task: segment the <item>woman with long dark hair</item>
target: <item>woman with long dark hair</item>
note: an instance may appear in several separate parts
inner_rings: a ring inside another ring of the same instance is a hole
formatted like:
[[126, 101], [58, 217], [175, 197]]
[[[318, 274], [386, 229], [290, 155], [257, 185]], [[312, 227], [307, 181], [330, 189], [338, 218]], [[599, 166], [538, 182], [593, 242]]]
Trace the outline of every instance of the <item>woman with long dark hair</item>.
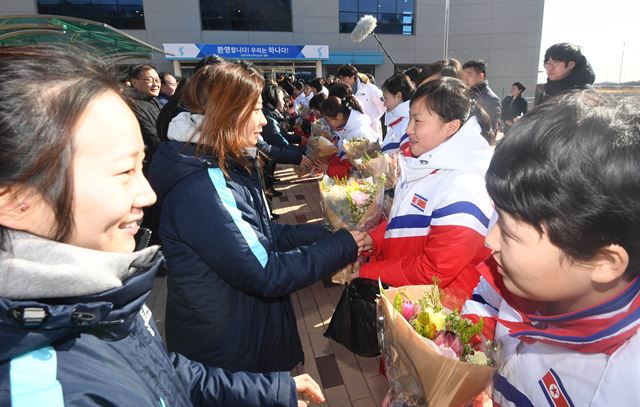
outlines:
[[266, 122], [262, 109], [263, 77], [257, 69], [244, 63], [222, 63], [212, 73], [210, 92], [199, 134], [190, 144], [173, 142], [163, 144], [152, 164], [151, 182], [161, 201], [160, 236], [169, 267], [166, 330], [168, 348], [196, 360], [230, 369], [262, 372], [276, 370], [289, 371], [304, 358], [289, 294], [328, 276], [355, 260], [365, 235], [343, 230], [332, 233], [317, 225], [280, 225], [271, 221], [255, 157], [255, 145]]

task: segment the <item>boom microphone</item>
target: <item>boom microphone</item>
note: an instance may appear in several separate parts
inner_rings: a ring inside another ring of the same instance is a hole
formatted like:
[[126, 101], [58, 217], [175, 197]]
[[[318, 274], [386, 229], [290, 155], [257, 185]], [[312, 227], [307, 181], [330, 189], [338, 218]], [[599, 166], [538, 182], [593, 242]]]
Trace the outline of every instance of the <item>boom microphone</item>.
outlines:
[[374, 31], [377, 25], [377, 20], [374, 16], [370, 15], [364, 15], [358, 22], [353, 30], [351, 34], [351, 40], [356, 43], [361, 42]]

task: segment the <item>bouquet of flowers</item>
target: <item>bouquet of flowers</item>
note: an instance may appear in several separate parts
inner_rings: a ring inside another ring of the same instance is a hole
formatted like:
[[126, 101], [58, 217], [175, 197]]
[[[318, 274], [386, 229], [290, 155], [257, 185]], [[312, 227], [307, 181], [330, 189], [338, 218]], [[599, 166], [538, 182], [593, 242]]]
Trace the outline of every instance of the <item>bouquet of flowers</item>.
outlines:
[[333, 133], [331, 128], [327, 122], [322, 118], [315, 121], [311, 126], [310, 137], [321, 136], [331, 141], [333, 140]]
[[[384, 193], [384, 177], [371, 177], [364, 179], [343, 179], [339, 180], [331, 178], [325, 175], [320, 183], [320, 190], [323, 211], [326, 219], [334, 230], [342, 229], [366, 231], [374, 228], [379, 223], [382, 212]], [[354, 265], [342, 270], [332, 277], [332, 281], [342, 284], [346, 282], [349, 274], [354, 272], [358, 265]]]
[[374, 142], [366, 138], [360, 137], [356, 137], [348, 140], [344, 140], [342, 144], [342, 148], [345, 153], [347, 157], [355, 167], [355, 160], [363, 157], [366, 155], [370, 156], [368, 157], [377, 156], [381, 149], [378, 142]]
[[379, 151], [374, 151], [370, 156], [366, 151], [363, 156], [354, 160], [353, 162], [355, 166], [364, 177], [384, 175], [385, 177], [385, 189], [389, 189], [394, 188], [398, 177], [398, 161], [397, 154], [384, 154]]
[[381, 296], [378, 302], [378, 334], [387, 373], [391, 386], [392, 405], [425, 406], [464, 406], [471, 402], [489, 386], [495, 371], [492, 360], [495, 350], [492, 343], [481, 337], [483, 322], [474, 323], [460, 316], [457, 311], [450, 311], [442, 305], [443, 296], [437, 285], [425, 286], [408, 286], [384, 290], [380, 287]]

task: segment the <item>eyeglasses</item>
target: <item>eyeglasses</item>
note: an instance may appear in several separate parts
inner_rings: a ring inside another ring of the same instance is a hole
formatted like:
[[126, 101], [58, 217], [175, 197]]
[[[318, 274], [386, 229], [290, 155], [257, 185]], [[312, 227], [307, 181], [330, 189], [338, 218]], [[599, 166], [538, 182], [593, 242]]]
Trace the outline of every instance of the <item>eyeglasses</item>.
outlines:
[[158, 78], [147, 77], [145, 78], [135, 78], [137, 79], [144, 82], [149, 85], [154, 83], [157, 84], [161, 84], [161, 80]]
[[544, 62], [543, 67], [547, 68], [548, 67], [552, 66], [555, 67], [562, 63], [564, 63], [563, 61], [559, 61], [551, 60], [551, 59]]

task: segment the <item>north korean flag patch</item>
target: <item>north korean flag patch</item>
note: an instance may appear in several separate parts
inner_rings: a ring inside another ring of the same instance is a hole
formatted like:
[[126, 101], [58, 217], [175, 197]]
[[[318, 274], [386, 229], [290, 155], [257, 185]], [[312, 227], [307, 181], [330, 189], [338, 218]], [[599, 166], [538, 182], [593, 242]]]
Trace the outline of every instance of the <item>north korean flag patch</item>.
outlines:
[[551, 368], [538, 382], [548, 402], [551, 407], [574, 407], [573, 403], [565, 389], [557, 373]]
[[413, 197], [411, 203], [412, 206], [422, 212], [424, 212], [426, 208], [428, 200], [425, 198], [416, 193]]

